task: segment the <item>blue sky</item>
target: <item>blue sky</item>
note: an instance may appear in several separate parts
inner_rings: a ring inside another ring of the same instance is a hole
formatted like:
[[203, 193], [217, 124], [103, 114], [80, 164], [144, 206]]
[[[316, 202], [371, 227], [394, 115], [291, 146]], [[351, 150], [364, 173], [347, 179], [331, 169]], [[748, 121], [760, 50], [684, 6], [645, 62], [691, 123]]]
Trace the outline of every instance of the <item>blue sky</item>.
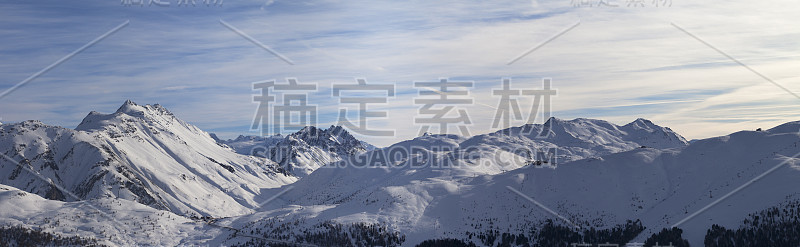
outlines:
[[[394, 83], [399, 93], [386, 104], [374, 106], [375, 110], [388, 110], [388, 118], [370, 120], [369, 127], [397, 130], [397, 137], [360, 137], [381, 146], [416, 136], [419, 127], [412, 123], [420, 105], [412, 104], [418, 90], [412, 87], [413, 81], [435, 81], [442, 77], [476, 82], [470, 93], [476, 104], [464, 106], [474, 123], [469, 126], [472, 135], [492, 131], [491, 122], [499, 98], [491, 96], [491, 89], [501, 87], [501, 78], [511, 77], [515, 87], [539, 89], [542, 77], [552, 78], [559, 95], [553, 99], [553, 116], [568, 119], [580, 117], [604, 119], [621, 125], [642, 116], [692, 139], [709, 137], [746, 129], [767, 128], [784, 122], [800, 120], [800, 100], [671, 25], [679, 26], [791, 91], [799, 91], [800, 55], [800, 28], [797, 15], [800, 5], [795, 1], [667, 1], [671, 6], [656, 6], [654, 1], [644, 0], [644, 6], [632, 7], [627, 0], [609, 1], [619, 7], [597, 6], [597, 1], [582, 1], [595, 6], [574, 6], [579, 0], [528, 1], [224, 1], [220, 7], [196, 0], [193, 7], [178, 5], [178, 0], [168, 1], [168, 7], [147, 4], [143, 6], [125, 6], [119, 1], [0, 1], [0, 91], [4, 91], [126, 21], [128, 25], [0, 99], [0, 121], [5, 123], [37, 119], [49, 124], [74, 128], [89, 111], [112, 112], [128, 98], [140, 104], [162, 104], [182, 119], [228, 139], [240, 134], [260, 134], [249, 129], [257, 106], [253, 99], [252, 82], [275, 79], [279, 83], [290, 77], [305, 83], [318, 83], [319, 91], [311, 95], [309, 103], [319, 105], [320, 125], [334, 125], [339, 108], [356, 109], [330, 96], [331, 84], [356, 83], [356, 78], [364, 78], [371, 83]], [[292, 66], [221, 25], [221, 19], [295, 62]], [[509, 66], [508, 61], [577, 23], [581, 24]], [[531, 99], [520, 98], [522, 108], [530, 107]]]

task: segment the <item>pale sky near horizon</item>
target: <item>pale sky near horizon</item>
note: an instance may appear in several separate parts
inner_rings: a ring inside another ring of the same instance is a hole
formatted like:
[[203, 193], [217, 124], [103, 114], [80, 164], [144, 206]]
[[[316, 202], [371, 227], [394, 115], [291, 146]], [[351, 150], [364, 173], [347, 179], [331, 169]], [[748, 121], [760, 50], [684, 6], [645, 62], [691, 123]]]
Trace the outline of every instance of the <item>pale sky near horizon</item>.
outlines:
[[[252, 82], [272, 80], [285, 84], [286, 78], [296, 78], [301, 83], [316, 83], [319, 89], [311, 93], [309, 103], [318, 105], [320, 127], [335, 124], [339, 109], [358, 110], [354, 104], [339, 104], [339, 98], [331, 96], [331, 84], [356, 84], [356, 78], [364, 78], [370, 83], [395, 84], [398, 93], [385, 104], [370, 107], [388, 112], [388, 118], [369, 120], [369, 127], [396, 130], [396, 137], [356, 136], [381, 147], [416, 136], [419, 128], [413, 121], [421, 105], [413, 103], [419, 89], [413, 87], [414, 81], [435, 81], [441, 78], [475, 82], [469, 96], [475, 104], [456, 107], [466, 110], [473, 122], [469, 127], [471, 134], [489, 133], [499, 98], [492, 95], [492, 89], [500, 88], [502, 78], [511, 78], [515, 89], [540, 89], [542, 78], [551, 78], [558, 95], [552, 99], [553, 116], [564, 119], [595, 118], [622, 125], [640, 117], [671, 128], [688, 139], [706, 138], [744, 130], [767, 128], [800, 118], [800, 88], [800, 1], [742, 1], [624, 0], [602, 1], [617, 6], [599, 5], [600, 0], [507, 1], [222, 1], [195, 0], [194, 6], [177, 1], [160, 0], [170, 6], [150, 5], [151, 0], [129, 1], [0, 1], [0, 94], [111, 30], [119, 29], [0, 98], [0, 123], [38, 119], [48, 124], [74, 128], [89, 111], [113, 112], [128, 98], [139, 104], [161, 104], [185, 121], [225, 138], [261, 133], [250, 129], [258, 104], [253, 102]], [[224, 26], [223, 21], [292, 61], [291, 65]], [[526, 118], [532, 99], [522, 97], [519, 102]], [[534, 51], [509, 65], [509, 61], [537, 46]], [[512, 125], [523, 125], [525, 120], [516, 120]]]

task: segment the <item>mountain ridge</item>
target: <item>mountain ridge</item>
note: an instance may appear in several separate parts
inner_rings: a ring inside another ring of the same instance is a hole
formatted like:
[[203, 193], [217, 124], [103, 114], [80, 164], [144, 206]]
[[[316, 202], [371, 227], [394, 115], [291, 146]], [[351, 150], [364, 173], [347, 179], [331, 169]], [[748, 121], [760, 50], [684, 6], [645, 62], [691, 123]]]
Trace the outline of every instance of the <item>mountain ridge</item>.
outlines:
[[[296, 178], [282, 174], [276, 164], [266, 160], [237, 154], [231, 149], [220, 145], [207, 133], [179, 119], [160, 105], [139, 105], [127, 100], [116, 112], [109, 114], [90, 112], [76, 129], [45, 125], [37, 120], [0, 126], [0, 152], [32, 170], [38, 174], [29, 174], [12, 162], [3, 162], [0, 166], [0, 172], [12, 175], [0, 177], [0, 183], [17, 187], [46, 197], [68, 201], [75, 200], [59, 193], [49, 183], [55, 183], [77, 195], [79, 200], [104, 197], [112, 197], [132, 200], [159, 209], [166, 209], [180, 214], [204, 216], [210, 215], [221, 216], [237, 215], [248, 212], [259, 204], [255, 200], [263, 188], [275, 187], [293, 182]], [[39, 180], [36, 175], [48, 178], [50, 182]]]
[[[341, 127], [307, 127], [281, 138], [263, 152], [265, 157], [282, 157], [280, 164], [264, 158], [238, 154], [215, 136], [179, 119], [161, 105], [140, 105], [128, 100], [112, 114], [90, 112], [76, 129], [51, 126], [35, 120], [0, 125], [0, 152], [21, 165], [0, 161], [0, 188], [1, 203], [43, 205], [58, 212], [27, 212], [0, 220], [14, 223], [33, 218], [43, 226], [72, 211], [100, 222], [100, 217], [53, 187], [57, 184], [80, 197], [76, 200], [96, 202], [103, 208], [119, 208], [123, 205], [149, 205], [138, 212], [118, 210], [125, 215], [138, 215], [135, 221], [163, 224], [164, 230], [152, 227], [145, 236], [137, 236], [120, 243], [136, 243], [157, 236], [151, 243], [229, 245], [245, 243], [254, 239], [238, 235], [246, 232], [266, 238], [294, 239], [341, 224], [366, 224], [386, 231], [403, 233], [404, 244], [413, 245], [427, 239], [454, 238], [466, 241], [484, 241], [465, 237], [504, 233], [525, 234], [548, 220], [559, 225], [575, 224], [588, 228], [606, 229], [629, 220], [639, 220], [648, 228], [633, 240], [640, 242], [650, 234], [676, 223], [751, 180], [776, 169], [769, 179], [760, 180], [682, 225], [684, 236], [694, 245], [702, 244], [703, 235], [711, 223], [734, 227], [744, 215], [800, 196], [796, 178], [800, 173], [793, 154], [800, 153], [800, 121], [785, 123], [763, 131], [744, 131], [690, 142], [668, 128], [640, 118], [621, 126], [602, 120], [579, 118], [571, 120], [552, 118], [542, 124], [525, 125], [469, 137], [429, 134], [371, 150]], [[134, 232], [136, 228], [111, 228], [109, 232], [93, 233], [100, 240]], [[70, 218], [66, 226], [53, 226], [54, 231], [73, 236], [72, 228], [83, 220]], [[552, 152], [558, 162], [544, 165], [537, 152]], [[519, 194], [533, 199], [570, 222], [551, 214]], [[241, 136], [238, 141], [260, 142], [267, 139]], [[41, 181], [22, 166], [47, 179]], [[24, 199], [27, 192], [39, 195]]]
[[[480, 244], [479, 240], [465, 237], [500, 233], [517, 234], [527, 233], [548, 219], [559, 225], [577, 224], [583, 228], [604, 229], [640, 218], [646, 228], [633, 242], [643, 242], [648, 236], [681, 221], [744, 184], [775, 167], [789, 161], [800, 152], [800, 122], [789, 122], [764, 131], [742, 131], [723, 136], [705, 139], [674, 148], [634, 148], [620, 152], [567, 161], [552, 168], [541, 168], [523, 163], [498, 166], [469, 162], [477, 157], [450, 155], [459, 149], [444, 153], [426, 149], [417, 153], [428, 157], [428, 162], [446, 157], [471, 157], [456, 160], [457, 164], [446, 167], [414, 164], [409, 160], [383, 165], [362, 166], [349, 164], [345, 160], [334, 166], [322, 168], [292, 185], [293, 189], [258, 213], [240, 218], [232, 223], [250, 222], [246, 229], [264, 227], [259, 219], [302, 220], [309, 225], [321, 221], [381, 223], [406, 234], [408, 244], [412, 245], [427, 239], [453, 238]], [[695, 218], [690, 218], [680, 226], [691, 245], [702, 245], [704, 235], [713, 223], [733, 227], [750, 212], [755, 212], [800, 196], [796, 178], [800, 175], [800, 168], [793, 162], [770, 174], [769, 181], [760, 180]], [[478, 159], [490, 157], [491, 153], [479, 153]], [[541, 207], [547, 207], [559, 216], [552, 214]], [[436, 137], [451, 140], [446, 135]], [[363, 156], [376, 157], [367, 152]]]

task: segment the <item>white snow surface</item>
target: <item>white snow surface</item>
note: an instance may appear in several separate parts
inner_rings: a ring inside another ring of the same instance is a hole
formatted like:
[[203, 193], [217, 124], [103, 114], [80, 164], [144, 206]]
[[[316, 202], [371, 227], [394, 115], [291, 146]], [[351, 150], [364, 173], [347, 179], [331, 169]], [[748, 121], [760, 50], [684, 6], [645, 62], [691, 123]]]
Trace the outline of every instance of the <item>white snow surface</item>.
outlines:
[[[423, 240], [446, 237], [464, 239], [467, 232], [480, 234], [490, 230], [514, 233], [528, 232], [548, 219], [564, 225], [573, 224], [583, 227], [607, 228], [639, 218], [647, 229], [634, 240], [642, 243], [648, 236], [685, 219], [679, 226], [693, 246], [701, 246], [706, 231], [713, 223], [734, 229], [749, 214], [797, 197], [800, 192], [800, 165], [794, 161], [800, 151], [800, 122], [790, 122], [765, 131], [743, 131], [724, 136], [688, 142], [677, 133], [641, 118], [621, 127], [602, 120], [550, 118], [545, 124], [527, 125], [469, 138], [456, 135], [426, 135], [381, 149], [368, 150], [361, 142], [341, 133], [336, 125], [326, 129], [309, 127], [274, 144], [287, 147], [291, 158], [279, 163], [235, 153], [228, 145], [218, 143], [209, 134], [176, 118], [162, 106], [125, 103], [115, 114], [90, 113], [75, 130], [49, 126], [36, 121], [0, 125], [0, 152], [35, 172], [31, 173], [2, 158], [0, 164], [0, 191], [0, 224], [34, 227], [65, 236], [90, 236], [110, 245], [229, 245], [250, 240], [239, 233], [268, 228], [273, 222], [298, 222], [291, 231], [299, 233], [327, 220], [342, 223], [368, 222], [384, 225], [406, 236], [405, 246], [413, 246]], [[533, 163], [535, 150], [555, 149], [558, 163], [545, 165]], [[215, 219], [213, 224], [231, 228], [212, 227], [208, 222], [188, 219], [188, 215], [224, 217]], [[66, 188], [82, 201], [57, 193], [55, 185]], [[687, 217], [713, 203], [717, 203], [692, 218]], [[531, 201], [515, 193], [514, 189], [536, 201]], [[108, 213], [117, 221], [104, 219]], [[565, 222], [548, 209], [570, 221]], [[86, 202], [106, 213], [99, 213]]]
[[[450, 237], [463, 239], [465, 232], [481, 233], [491, 229], [502, 232], [523, 233], [549, 219], [565, 225], [570, 225], [509, 189], [514, 188], [581, 227], [609, 228], [626, 221], [640, 219], [647, 228], [635, 241], [642, 242], [653, 233], [669, 227], [779, 164], [786, 162], [765, 178], [743, 188], [707, 210], [679, 225], [684, 231], [684, 236], [695, 246], [701, 245], [706, 231], [713, 223], [734, 228], [749, 214], [797, 197], [800, 192], [800, 166], [791, 157], [800, 153], [798, 130], [800, 123], [792, 122], [763, 132], [744, 131], [725, 136], [696, 141], [688, 146], [668, 149], [642, 148], [559, 164], [554, 168], [539, 168], [529, 165], [518, 168], [472, 165], [461, 159], [459, 165], [444, 168], [403, 164], [392, 167], [360, 167], [341, 164], [336, 167], [322, 168], [296, 183], [277, 201], [266, 206], [266, 213], [243, 221], [251, 221], [266, 217], [315, 219], [319, 221], [333, 219], [339, 222], [370, 222], [390, 225], [407, 236], [407, 245], [411, 246], [427, 239]], [[440, 143], [448, 143], [449, 137], [440, 136]], [[440, 153], [432, 156], [435, 160], [445, 155]], [[316, 208], [320, 210], [299, 210], [304, 208]]]
[[10, 186], [0, 185], [0, 220], [0, 224], [7, 226], [18, 226], [42, 230], [49, 233], [67, 237], [75, 236], [96, 239], [101, 244], [112, 246], [119, 245], [129, 245], [172, 246], [189, 243], [196, 244], [205, 244], [214, 243], [212, 238], [201, 233], [214, 234], [217, 229], [172, 213], [167, 211], [159, 210], [127, 200], [107, 198], [97, 199], [75, 202], [65, 202], [45, 199], [35, 194], [31, 194]]
[[[259, 204], [258, 199], [262, 189], [276, 187], [294, 182], [297, 178], [279, 173], [276, 164], [266, 159], [237, 154], [230, 148], [219, 145], [205, 132], [179, 119], [159, 105], [140, 105], [127, 101], [113, 114], [90, 113], [75, 130], [45, 125], [37, 121], [0, 125], [0, 152], [15, 162], [3, 158], [0, 162], [0, 183], [13, 186], [48, 198], [69, 201], [100, 198], [118, 198], [136, 201], [157, 209], [167, 209], [178, 214], [202, 216], [230, 216], [248, 213]], [[71, 193], [61, 193], [55, 186], [64, 188]]]

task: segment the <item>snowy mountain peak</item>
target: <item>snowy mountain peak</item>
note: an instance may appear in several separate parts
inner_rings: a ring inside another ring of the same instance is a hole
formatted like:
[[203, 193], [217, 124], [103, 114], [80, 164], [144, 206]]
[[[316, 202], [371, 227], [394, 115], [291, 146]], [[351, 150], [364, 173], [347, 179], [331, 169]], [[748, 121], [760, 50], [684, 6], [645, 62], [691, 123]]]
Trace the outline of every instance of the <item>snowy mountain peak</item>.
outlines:
[[342, 126], [332, 125], [328, 128], [328, 129], [333, 132], [336, 133], [343, 131], [345, 131], [346, 133], [346, 131]]
[[139, 112], [143, 112], [145, 109], [144, 107], [137, 104], [130, 100], [126, 100], [118, 109], [115, 113], [125, 113], [129, 115], [134, 115]]
[[196, 132], [199, 131], [196, 127], [189, 125], [178, 119], [169, 111], [159, 104], [151, 105], [139, 105], [127, 99], [113, 114], [106, 114], [94, 111], [89, 113], [76, 128], [76, 130], [89, 131], [112, 129], [124, 132], [134, 132], [133, 123], [138, 122], [142, 125], [153, 127], [156, 129], [163, 129], [167, 126], [174, 125], [183, 125], [191, 129]]
[[399, 142], [388, 147], [388, 149], [391, 149], [403, 147], [407, 150], [411, 150], [413, 148], [422, 148], [430, 150], [453, 150], [457, 149], [462, 142], [466, 140], [466, 138], [462, 136], [455, 134], [432, 134], [427, 132], [423, 134], [423, 135], [410, 140]]
[[166, 209], [182, 215], [218, 216], [233, 215], [249, 212], [259, 204], [255, 200], [261, 188], [276, 187], [292, 182], [297, 178], [283, 175], [275, 163], [270, 161], [234, 153], [231, 149], [217, 143], [210, 134], [177, 118], [160, 105], [139, 105], [127, 100], [116, 113], [108, 114], [90, 112], [75, 130], [45, 125], [39, 121], [27, 121], [17, 124], [0, 126], [0, 152], [22, 163], [30, 164], [38, 174], [25, 173], [12, 163], [0, 161], [0, 174], [9, 174], [0, 178], [0, 182], [52, 199], [65, 200], [69, 199], [53, 187], [52, 183], [67, 188], [80, 199], [115, 197], [134, 201], [159, 209]]
[[794, 122], [790, 122], [782, 124], [767, 130], [767, 132], [771, 133], [772, 134], [786, 134], [791, 133], [800, 134], [800, 121], [792, 121]]
[[290, 134], [270, 147], [266, 157], [281, 165], [283, 169], [297, 176], [306, 176], [318, 168], [329, 163], [341, 160], [343, 158], [367, 151], [369, 147], [353, 136], [345, 129], [340, 126], [332, 126], [327, 129], [323, 129], [312, 126], [307, 126], [297, 132]]
[[[567, 120], [560, 119], [555, 117], [551, 117], [542, 125], [547, 126], [549, 126], [554, 127], [564, 123]], [[580, 119], [575, 119], [575, 121], [582, 120]]]
[[115, 113], [124, 113], [131, 116], [161, 115], [167, 115], [172, 116], [172, 113], [165, 108], [159, 104], [149, 105], [150, 104], [144, 105], [139, 105], [130, 100], [126, 100], [118, 109]]
[[39, 120], [26, 120], [20, 123], [20, 124], [24, 126], [40, 126], [45, 124]]
[[603, 120], [581, 118], [566, 120], [552, 117], [543, 124], [528, 124], [518, 127], [513, 127], [488, 134], [475, 136], [461, 143], [461, 148], [478, 147], [487, 145], [499, 147], [518, 148], [556, 149], [560, 162], [564, 162], [631, 150], [644, 146], [662, 149], [667, 148], [677, 148], [686, 146], [687, 142], [683, 137], [668, 128], [659, 126], [646, 119], [638, 119], [624, 126], [620, 126]]
[[276, 134], [272, 136], [250, 136], [240, 135], [238, 136], [234, 139], [232, 139], [225, 141], [227, 145], [227, 142], [235, 142], [256, 141], [263, 141], [267, 139], [274, 138], [282, 138], [284, 137], [280, 134]]
[[333, 126], [333, 125], [327, 129], [323, 129], [312, 126], [307, 126], [295, 133], [288, 135], [287, 139], [301, 141], [309, 145], [322, 147], [328, 149], [341, 147], [342, 151], [349, 154], [354, 154], [365, 150], [360, 141], [355, 138], [346, 130], [340, 126]]
[[627, 127], [631, 127], [640, 129], [653, 130], [658, 129], [661, 127], [657, 125], [655, 125], [652, 121], [642, 118], [638, 118], [632, 122], [625, 125], [623, 126]]

